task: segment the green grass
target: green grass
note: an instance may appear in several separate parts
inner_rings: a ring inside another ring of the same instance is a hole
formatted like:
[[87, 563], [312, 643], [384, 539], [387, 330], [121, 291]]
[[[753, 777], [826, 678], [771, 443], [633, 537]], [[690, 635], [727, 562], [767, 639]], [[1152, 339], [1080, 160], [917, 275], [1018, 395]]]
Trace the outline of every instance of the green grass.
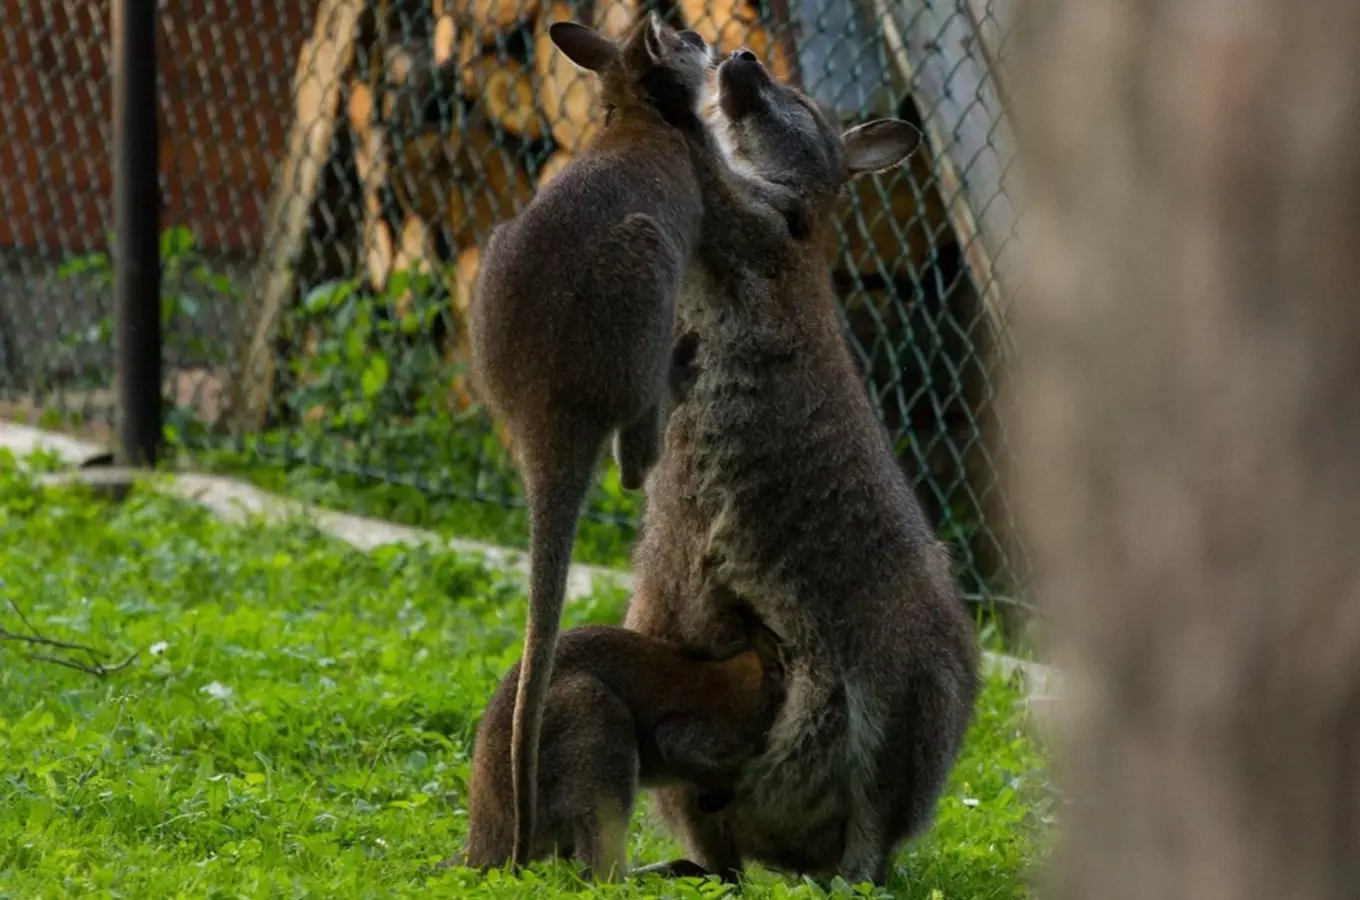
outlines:
[[[527, 513], [523, 506], [489, 500], [474, 500], [445, 494], [429, 495], [413, 486], [341, 473], [318, 466], [291, 464], [256, 454], [195, 450], [189, 457], [196, 469], [241, 478], [269, 491], [343, 512], [374, 517], [442, 534], [527, 550], [528, 536]], [[580, 520], [573, 555], [574, 561], [616, 568], [628, 568], [634, 534], [632, 528], [585, 515]], [[603, 476], [593, 490], [591, 508], [602, 516], [625, 517], [635, 516], [635, 501], [619, 485], [617, 468], [611, 464], [603, 467]], [[507, 477], [505, 486], [508, 496], [517, 498], [521, 489]]]
[[[524, 507], [491, 500], [474, 500], [441, 493], [428, 494], [410, 485], [342, 473], [319, 466], [290, 464], [280, 459], [252, 453], [195, 449], [181, 460], [195, 470], [236, 477], [276, 494], [341, 512], [377, 518], [453, 537], [527, 550], [528, 540], [527, 514]], [[574, 561], [617, 569], [630, 568], [634, 529], [583, 515], [573, 547]], [[984, 627], [999, 634], [998, 648], [1024, 657], [1034, 656], [1030, 618], [987, 605], [979, 607]], [[619, 517], [634, 516], [637, 499], [621, 488], [617, 467], [610, 460], [593, 490], [591, 508], [605, 515]]]
[[[35, 629], [51, 637], [97, 646], [113, 661], [141, 649], [133, 665], [104, 679], [39, 660], [11, 640], [0, 645], [0, 897], [319, 897], [427, 897], [717, 897], [727, 890], [711, 883], [646, 881], [600, 890], [581, 882], [566, 863], [541, 866], [521, 879], [429, 868], [459, 848], [465, 825], [464, 792], [472, 731], [495, 682], [517, 655], [524, 601], [514, 583], [446, 553], [395, 547], [363, 556], [305, 524], [226, 526], [198, 509], [145, 490], [115, 508], [73, 488], [38, 489], [0, 453], [0, 628], [24, 631], [14, 603]], [[1016, 687], [996, 677], [988, 682], [966, 749], [930, 834], [904, 852], [886, 895], [937, 900], [1026, 897], [1025, 876], [1042, 851], [1044, 756], [1027, 734]], [[817, 886], [757, 870], [743, 895], [756, 898], [825, 897]], [[677, 849], [640, 814], [631, 848], [637, 861], [663, 860]], [[595, 597], [569, 608], [567, 625], [618, 621], [624, 597]], [[860, 896], [846, 886], [832, 886], [836, 896]]]

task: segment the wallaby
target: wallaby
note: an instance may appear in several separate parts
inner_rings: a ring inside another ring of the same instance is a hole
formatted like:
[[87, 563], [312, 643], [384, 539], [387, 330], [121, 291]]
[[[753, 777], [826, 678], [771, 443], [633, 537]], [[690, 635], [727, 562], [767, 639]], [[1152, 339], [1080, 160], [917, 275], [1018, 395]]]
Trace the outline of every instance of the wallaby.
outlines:
[[[970, 721], [979, 682], [977, 633], [959, 598], [947, 547], [938, 540], [894, 457], [854, 366], [839, 324], [827, 257], [839, 191], [855, 176], [898, 165], [916, 147], [920, 135], [904, 121], [875, 120], [841, 133], [804, 94], [773, 79], [753, 53], [741, 49], [720, 65], [714, 132], [736, 172], [794, 192], [802, 204], [810, 240], [786, 239], [775, 256], [756, 254], [740, 240], [746, 224], [740, 215], [725, 218], [711, 204], [696, 266], [698, 286], [681, 298], [677, 329], [691, 341], [671, 380], [689, 394], [668, 420], [663, 455], [648, 479], [648, 503], [634, 562], [636, 586], [624, 627], [689, 645], [724, 646], [740, 632], [744, 607], [778, 635], [786, 650], [787, 698], [760, 757], [746, 767], [732, 803], [720, 812], [705, 812], [693, 786], [671, 786], [658, 791], [658, 810], [702, 869], [733, 879], [748, 858], [778, 869], [882, 884], [895, 847], [927, 825]], [[680, 861], [649, 868], [672, 872], [690, 864]]]
[[[768, 630], [754, 626], [748, 642], [722, 654], [695, 650], [619, 628], [592, 626], [568, 630], [559, 640], [548, 691], [539, 756], [538, 815], [531, 842], [532, 859], [557, 853], [584, 861], [594, 878], [619, 878], [627, 873], [626, 839], [638, 784], [692, 783], [703, 808], [717, 810], [730, 800], [743, 765], [757, 755], [783, 698], [783, 674], [779, 646]], [[502, 865], [511, 857], [515, 823], [510, 756], [518, 665], [500, 683], [477, 730], [469, 783], [469, 837], [459, 862], [482, 869]]]
[[536, 750], [578, 517], [604, 446], [612, 434], [623, 486], [638, 489], [659, 454], [665, 415], [676, 301], [698, 241], [705, 210], [691, 144], [705, 129], [698, 112], [710, 71], [711, 52], [698, 34], [671, 30], [652, 14], [640, 19], [619, 44], [576, 22], [552, 24], [549, 37], [575, 64], [600, 74], [602, 101], [609, 113], [601, 134], [513, 219], [496, 228], [487, 245], [469, 316], [474, 380], [478, 391], [508, 427], [526, 489], [530, 531], [529, 613], [515, 707], [511, 753], [516, 816], [515, 862], [527, 862], [534, 825]]

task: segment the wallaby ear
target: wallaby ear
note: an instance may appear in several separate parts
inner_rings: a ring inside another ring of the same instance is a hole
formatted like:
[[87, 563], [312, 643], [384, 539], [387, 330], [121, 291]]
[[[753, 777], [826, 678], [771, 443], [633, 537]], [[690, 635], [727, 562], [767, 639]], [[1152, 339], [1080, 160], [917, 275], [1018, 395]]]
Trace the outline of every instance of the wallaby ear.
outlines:
[[847, 130], [842, 136], [845, 146], [847, 166], [851, 176], [867, 173], [880, 172], [898, 165], [910, 156], [919, 144], [921, 135], [917, 129], [909, 123], [898, 119], [876, 119]]
[[666, 55], [666, 51], [662, 37], [662, 21], [654, 11], [649, 11], [648, 16], [648, 22], [643, 35], [644, 46], [648, 55], [653, 62], [660, 62]]
[[586, 26], [572, 22], [557, 22], [550, 25], [549, 32], [550, 39], [571, 61], [582, 68], [597, 72], [607, 67], [617, 59], [619, 51], [615, 42]]

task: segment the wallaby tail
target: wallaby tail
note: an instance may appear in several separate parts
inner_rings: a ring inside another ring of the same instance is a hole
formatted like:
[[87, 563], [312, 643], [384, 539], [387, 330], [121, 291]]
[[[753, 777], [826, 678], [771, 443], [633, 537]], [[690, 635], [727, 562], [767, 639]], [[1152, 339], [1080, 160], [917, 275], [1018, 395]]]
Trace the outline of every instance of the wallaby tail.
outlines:
[[511, 764], [515, 812], [513, 858], [515, 866], [527, 866], [532, 851], [537, 799], [537, 766], [539, 738], [560, 625], [573, 546], [580, 512], [589, 490], [606, 435], [567, 434], [563, 439], [542, 444], [550, 459], [526, 460], [525, 473], [535, 473], [526, 482], [530, 520], [530, 566], [528, 615], [512, 725]]

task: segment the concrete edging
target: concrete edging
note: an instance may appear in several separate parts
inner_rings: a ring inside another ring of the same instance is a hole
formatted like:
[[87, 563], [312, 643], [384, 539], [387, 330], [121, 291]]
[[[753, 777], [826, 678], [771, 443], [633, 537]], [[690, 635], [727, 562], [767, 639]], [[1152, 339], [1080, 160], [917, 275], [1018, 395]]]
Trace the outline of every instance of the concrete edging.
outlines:
[[[66, 436], [0, 421], [0, 445], [21, 457], [41, 448], [54, 453], [78, 471], [46, 477], [47, 482], [76, 480], [124, 493], [139, 478], [148, 477], [157, 488], [209, 509], [225, 521], [245, 522], [258, 515], [273, 522], [301, 518], [314, 522], [318, 528], [364, 552], [392, 544], [438, 546], [458, 554], [478, 557], [487, 566], [523, 577], [527, 575], [527, 554], [518, 550], [459, 538], [447, 539], [433, 532], [333, 510], [276, 495], [239, 479], [193, 473], [151, 473], [113, 467], [83, 468], [111, 458], [107, 449]], [[1021, 671], [1030, 702], [1042, 701], [1045, 708], [1062, 695], [1060, 674], [1052, 667], [1007, 655], [985, 652], [984, 663], [989, 669], [1009, 675]], [[569, 603], [607, 587], [631, 592], [634, 580], [628, 571], [573, 562], [569, 572], [567, 598]]]

